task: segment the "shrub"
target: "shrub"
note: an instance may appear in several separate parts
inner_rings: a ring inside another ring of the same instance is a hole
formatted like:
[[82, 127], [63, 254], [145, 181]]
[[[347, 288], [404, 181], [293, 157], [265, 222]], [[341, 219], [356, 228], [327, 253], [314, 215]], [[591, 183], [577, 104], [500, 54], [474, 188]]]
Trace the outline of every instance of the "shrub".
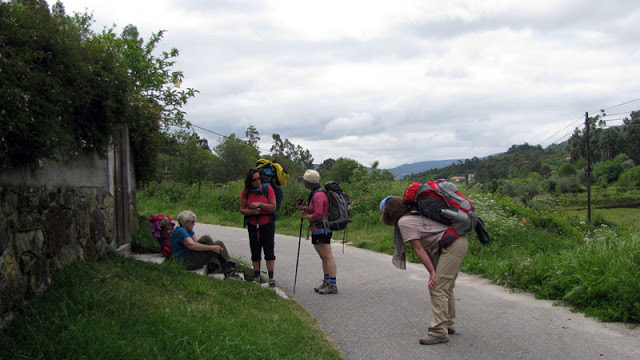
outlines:
[[620, 176], [617, 183], [618, 186], [624, 188], [640, 188], [640, 166], [635, 166], [625, 170]]
[[577, 193], [582, 191], [582, 186], [577, 176], [573, 174], [573, 176], [562, 177], [557, 179], [556, 188], [557, 193]]
[[144, 184], [154, 176], [157, 152], [156, 137], [161, 128], [185, 123], [182, 107], [197, 91], [193, 89], [176, 90], [174, 85], [183, 79], [182, 71], [169, 71], [178, 52], [175, 48], [158, 56], [152, 53], [163, 35], [162, 31], [152, 35], [145, 45], [134, 25], [126, 26], [119, 38], [110, 27], [98, 35], [91, 30], [92, 16], [85, 13], [67, 16], [61, 3], [56, 3], [51, 13], [45, 1], [0, 2], [0, 58], [3, 62], [0, 77], [0, 168], [26, 166], [36, 169], [41, 159], [58, 160], [72, 159], [81, 152], [89, 152], [104, 156], [110, 144], [111, 137], [116, 127], [125, 126], [129, 127], [137, 178]]

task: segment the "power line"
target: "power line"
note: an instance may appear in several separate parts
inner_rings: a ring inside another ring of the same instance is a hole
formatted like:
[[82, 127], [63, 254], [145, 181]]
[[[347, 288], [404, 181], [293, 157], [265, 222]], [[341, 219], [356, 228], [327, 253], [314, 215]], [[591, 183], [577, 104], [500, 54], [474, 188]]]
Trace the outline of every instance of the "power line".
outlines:
[[[191, 123], [191, 127], [197, 128], [214, 134], [219, 136], [223, 138], [228, 138], [228, 136], [219, 133], [193, 124], [194, 123]], [[258, 146], [256, 146], [256, 149], [262, 152], [266, 153], [267, 151], [264, 149], [263, 149]]]
[[640, 98], [639, 98], [632, 100], [616, 105], [613, 106], [602, 110], [606, 111], [605, 112], [610, 109], [611, 109], [624, 105], [628, 104], [633, 102], [640, 101]]
[[629, 115], [629, 112], [620, 112], [622, 113], [608, 114], [602, 116], [603, 118], [606, 117], [621, 115]]
[[[606, 112], [608, 110], [615, 108], [635, 102], [640, 101], [640, 97], [635, 99], [631, 100], [600, 110], [605, 114], [601, 117], [605, 117], [621, 115], [628, 115], [630, 112], [624, 112], [612, 114], [606, 114]], [[579, 118], [568, 125], [564, 128], [557, 132], [540, 142], [542, 144], [553, 138], [575, 124], [583, 121], [583, 119]], [[573, 131], [566, 134], [555, 140], [555, 141], [559, 141], [573, 133]], [[613, 121], [624, 120], [624, 118], [618, 118], [614, 119], [603, 119], [603, 121]]]
[[558, 139], [556, 140], [559, 141], [560, 141], [572, 134], [573, 133], [568, 133], [564, 135], [560, 138]]
[[[578, 122], [582, 122], [582, 120], [581, 118], [572, 122], [564, 128], [557, 132], [540, 142], [540, 144], [544, 143], [548, 140], [554, 137], [560, 133], [564, 131], [568, 128], [572, 126], [574, 126], [574, 124]], [[563, 136], [559, 139], [561, 139], [567, 136], [568, 134]], [[573, 133], [573, 131], [570, 133], [569, 134]]]
[[606, 119], [600, 120], [604, 122], [619, 121], [623, 121], [627, 119], [628, 118], [615, 118], [613, 119]]
[[206, 129], [202, 127], [192, 124], [191, 123], [191, 127], [197, 128], [214, 134], [224, 138], [227, 138], [228, 136], [218, 133], [208, 129]]

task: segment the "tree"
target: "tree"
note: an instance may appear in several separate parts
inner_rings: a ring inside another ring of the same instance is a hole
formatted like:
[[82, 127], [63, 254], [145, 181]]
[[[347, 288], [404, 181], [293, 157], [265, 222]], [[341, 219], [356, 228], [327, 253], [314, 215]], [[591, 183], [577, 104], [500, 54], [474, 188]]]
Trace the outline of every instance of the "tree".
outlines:
[[618, 180], [618, 186], [629, 189], [636, 188], [640, 188], [640, 166], [636, 166], [627, 169], [621, 174]]
[[120, 126], [128, 126], [137, 180], [147, 182], [155, 173], [154, 165], [158, 152], [159, 131], [187, 123], [181, 109], [197, 91], [193, 89], [178, 90], [183, 74], [179, 71], [170, 71], [178, 54], [177, 48], [155, 56], [154, 51], [163, 35], [162, 31], [152, 35], [145, 45], [134, 25], [127, 25], [119, 38], [114, 32], [114, 28], [105, 29], [97, 35], [90, 28], [94, 18], [86, 13], [68, 17], [61, 2], [55, 3], [51, 14], [45, 1], [28, 1], [0, 2], [0, 58], [2, 62], [0, 79], [0, 167], [28, 166], [37, 167], [40, 159], [61, 160], [72, 158], [81, 152], [90, 152], [105, 156], [114, 130]]
[[258, 143], [260, 139], [259, 133], [257, 129], [252, 125], [250, 125], [245, 132], [245, 135], [247, 144], [253, 147], [257, 150], [259, 150], [258, 147]]
[[633, 160], [635, 164], [640, 164], [640, 111], [633, 111], [631, 114], [631, 119], [624, 119], [625, 139], [625, 151], [628, 156]]
[[557, 192], [562, 193], [577, 193], [582, 191], [582, 187], [578, 175], [572, 175], [562, 178], [558, 178], [555, 188]]
[[624, 170], [623, 163], [630, 159], [626, 154], [620, 154], [613, 159], [608, 161], [599, 162], [595, 165], [594, 170], [598, 184], [605, 186], [613, 183], [617, 180]]
[[217, 154], [220, 161], [218, 165], [214, 170], [215, 176], [213, 180], [217, 182], [225, 182], [243, 179], [244, 176], [249, 168], [254, 167], [259, 155], [258, 151], [241, 139], [237, 138], [235, 134], [231, 134], [230, 136], [220, 139], [218, 144], [213, 150]]
[[313, 158], [309, 150], [302, 148], [302, 146], [293, 144], [289, 139], [282, 139], [280, 135], [276, 133], [272, 134], [273, 144], [270, 149], [273, 158], [287, 159], [293, 162], [294, 168], [296, 167], [296, 164], [300, 164], [302, 168], [313, 168]]
[[327, 181], [330, 180], [347, 183], [351, 180], [353, 174], [356, 169], [364, 167], [355, 160], [341, 157], [336, 160], [334, 165], [331, 168], [326, 174]]
[[174, 174], [174, 180], [182, 182], [191, 185], [197, 183], [201, 183], [213, 177], [214, 165], [217, 161], [216, 157], [209, 151], [201, 146], [199, 142], [199, 137], [194, 133], [180, 149], [180, 155], [177, 159], [177, 165]]
[[624, 151], [624, 142], [622, 138], [621, 132], [619, 127], [612, 127], [603, 130], [602, 135], [599, 140], [600, 140], [599, 148], [602, 148], [601, 155], [601, 161], [611, 160]]
[[295, 162], [297, 162], [298, 158], [295, 145], [288, 139], [285, 139], [283, 144], [284, 150], [284, 157], [291, 160]]
[[272, 133], [273, 144], [270, 149], [272, 156], [285, 158], [285, 145], [283, 140], [282, 140], [280, 135], [276, 133]]
[[575, 175], [576, 173], [576, 168], [572, 165], [569, 163], [565, 163], [561, 164], [557, 171], [558, 176], [566, 176]]
[[302, 165], [302, 168], [307, 169], [312, 168], [314, 159], [312, 155], [308, 149], [304, 149], [306, 150], [301, 150], [300, 154], [300, 158], [299, 160]]
[[[573, 134], [568, 141], [568, 150], [574, 162], [581, 158], [587, 159], [586, 128], [580, 129], [576, 128]], [[599, 147], [599, 138], [601, 137], [602, 129], [599, 129], [595, 126], [600, 118], [599, 114], [598, 116], [588, 118], [587, 121], [589, 129], [589, 155], [592, 162], [597, 161], [601, 157], [600, 155], [601, 151]]]
[[324, 177], [325, 177], [328, 171], [332, 168], [336, 161], [335, 159], [331, 158], [327, 158], [318, 166], [317, 170], [323, 178]]

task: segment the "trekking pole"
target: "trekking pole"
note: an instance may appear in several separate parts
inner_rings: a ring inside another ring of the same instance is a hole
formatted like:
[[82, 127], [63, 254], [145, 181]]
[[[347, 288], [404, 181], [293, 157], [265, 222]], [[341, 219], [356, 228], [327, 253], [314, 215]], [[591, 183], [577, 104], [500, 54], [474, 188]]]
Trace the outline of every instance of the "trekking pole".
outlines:
[[301, 219], [300, 229], [299, 238], [298, 247], [296, 263], [295, 273], [293, 290], [293, 294], [295, 294], [295, 293], [297, 278], [298, 271], [299, 259], [300, 252], [301, 240], [302, 231], [304, 219], [302, 217]]

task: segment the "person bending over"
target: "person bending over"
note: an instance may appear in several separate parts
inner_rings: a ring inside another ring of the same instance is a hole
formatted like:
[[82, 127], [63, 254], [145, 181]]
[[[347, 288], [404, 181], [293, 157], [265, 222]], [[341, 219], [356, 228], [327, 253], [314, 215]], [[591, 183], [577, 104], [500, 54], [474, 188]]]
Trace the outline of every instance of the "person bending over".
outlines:
[[455, 300], [453, 291], [458, 273], [468, 248], [468, 242], [466, 236], [461, 236], [444, 248], [439, 243], [444, 233], [450, 227], [418, 214], [412, 213], [409, 208], [400, 197], [388, 196], [380, 204], [381, 215], [380, 219], [383, 224], [394, 227], [394, 236], [393, 240], [395, 249], [392, 261], [395, 266], [401, 269], [406, 269], [404, 243], [410, 243], [414, 252], [429, 273], [428, 287], [430, 295], [433, 318], [428, 329], [428, 337], [419, 340], [420, 344], [429, 345], [449, 342], [449, 335], [455, 333]]

